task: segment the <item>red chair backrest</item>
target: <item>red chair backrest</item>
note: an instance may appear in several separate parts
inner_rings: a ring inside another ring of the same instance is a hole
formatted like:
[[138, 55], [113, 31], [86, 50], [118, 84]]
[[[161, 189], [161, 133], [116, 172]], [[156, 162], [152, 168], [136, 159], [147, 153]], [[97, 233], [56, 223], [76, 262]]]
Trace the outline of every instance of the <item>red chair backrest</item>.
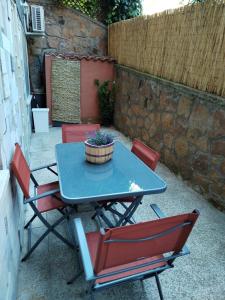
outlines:
[[30, 179], [30, 173], [31, 175], [30, 169], [24, 156], [19, 144], [16, 144], [15, 146], [15, 150], [12, 161], [11, 162], [11, 168], [23, 192], [25, 197], [28, 198], [30, 197], [29, 191]]
[[133, 142], [131, 151], [138, 157], [148, 166], [153, 170], [155, 170], [156, 167], [160, 157], [160, 154], [146, 145], [140, 141], [136, 139]]
[[[105, 234], [101, 235], [101, 240], [99, 241], [98, 250], [95, 266], [94, 266], [96, 274], [108, 268], [121, 266], [121, 265], [134, 262], [144, 258], [149, 258], [170, 252], [179, 253], [182, 249], [199, 215], [197, 211], [191, 213], [159, 219], [142, 223], [120, 227], [108, 229]], [[153, 237], [158, 234], [163, 234], [147, 241], [136, 241], [139, 239]], [[114, 242], [112, 240], [132, 240], [132, 242]], [[190, 224], [182, 227], [181, 224], [185, 223], [190, 222]], [[112, 242], [106, 243], [107, 240], [111, 240]]]
[[76, 142], [81, 142], [86, 140], [93, 132], [101, 130], [100, 129], [100, 124], [63, 124], [62, 127], [62, 139], [63, 143]]

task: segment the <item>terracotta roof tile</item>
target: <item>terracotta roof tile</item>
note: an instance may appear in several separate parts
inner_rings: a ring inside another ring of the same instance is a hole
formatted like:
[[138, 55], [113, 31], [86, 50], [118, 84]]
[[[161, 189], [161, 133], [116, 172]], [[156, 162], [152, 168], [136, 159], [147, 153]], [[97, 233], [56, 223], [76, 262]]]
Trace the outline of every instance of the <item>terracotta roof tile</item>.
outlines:
[[84, 55], [73, 53], [64, 53], [50, 52], [45, 54], [46, 55], [48, 55], [64, 59], [69, 60], [82, 60], [84, 59], [88, 61], [90, 60], [99, 61], [99, 60], [103, 62], [107, 61], [111, 63], [115, 63], [117, 61], [113, 58], [108, 56], [104, 56], [88, 55]]

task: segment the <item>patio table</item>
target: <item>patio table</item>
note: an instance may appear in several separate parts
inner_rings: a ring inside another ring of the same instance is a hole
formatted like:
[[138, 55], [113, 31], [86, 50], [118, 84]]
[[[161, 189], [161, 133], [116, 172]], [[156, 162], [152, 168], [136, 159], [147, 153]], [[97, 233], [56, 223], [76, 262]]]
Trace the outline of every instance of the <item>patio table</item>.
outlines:
[[[129, 217], [140, 202], [144, 195], [161, 193], [166, 190], [166, 183], [154, 172], [148, 167], [122, 144], [119, 142], [115, 142], [114, 149], [113, 158], [106, 163], [100, 165], [88, 163], [85, 159], [85, 148], [84, 143], [76, 143], [56, 144], [56, 158], [58, 171], [60, 191], [63, 201], [69, 204], [80, 204], [90, 202], [96, 203], [100, 200], [111, 200], [125, 197], [136, 196], [137, 200], [134, 204], [129, 206], [129, 209], [126, 213]], [[116, 226], [121, 225], [121, 222]]]

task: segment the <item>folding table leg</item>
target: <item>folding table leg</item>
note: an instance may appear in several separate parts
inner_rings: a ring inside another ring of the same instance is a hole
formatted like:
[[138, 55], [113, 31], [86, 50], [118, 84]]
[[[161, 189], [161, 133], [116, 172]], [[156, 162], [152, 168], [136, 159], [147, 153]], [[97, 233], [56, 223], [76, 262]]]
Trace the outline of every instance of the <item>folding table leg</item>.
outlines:
[[144, 196], [138, 196], [135, 201], [132, 202], [127, 209], [123, 215], [119, 220], [116, 225], [116, 227], [123, 225], [121, 226], [123, 226], [127, 224], [136, 210], [140, 203], [143, 197]]
[[[119, 219], [119, 221], [121, 217], [122, 219], [124, 215], [116, 210], [117, 209], [112, 208], [112, 206], [106, 209], [106, 210], [110, 211], [112, 214], [120, 218]], [[134, 223], [131, 219], [127, 218], [126, 219], [126, 223], [134, 224]], [[118, 218], [116, 222], [116, 223], [118, 222]], [[125, 208], [128, 209], [128, 207]]]
[[94, 216], [93, 215], [93, 219], [95, 217], [96, 219], [96, 216], [98, 220], [97, 222], [100, 227], [102, 227], [101, 220], [99, 219], [102, 219], [108, 227], [112, 228], [113, 227], [114, 227], [113, 223], [109, 220], [110, 219], [106, 217], [103, 211], [103, 207], [99, 205], [95, 202], [96, 203], [91, 203], [93, 206], [96, 212]]
[[[124, 214], [120, 212], [113, 208], [113, 202], [107, 205], [98, 205], [98, 203], [96, 203], [94, 207], [96, 212], [95, 213], [92, 218], [93, 219], [97, 217], [102, 219], [110, 228], [114, 227], [123, 226], [127, 224], [128, 223], [133, 224], [136, 222], [133, 220], [133, 215], [137, 208], [141, 202], [143, 196], [138, 196], [128, 207], [124, 204], [122, 204], [122, 205], [125, 210]], [[119, 217], [116, 221], [115, 225], [107, 218], [103, 212], [103, 209], [107, 210], [105, 211], [110, 211], [113, 215]]]

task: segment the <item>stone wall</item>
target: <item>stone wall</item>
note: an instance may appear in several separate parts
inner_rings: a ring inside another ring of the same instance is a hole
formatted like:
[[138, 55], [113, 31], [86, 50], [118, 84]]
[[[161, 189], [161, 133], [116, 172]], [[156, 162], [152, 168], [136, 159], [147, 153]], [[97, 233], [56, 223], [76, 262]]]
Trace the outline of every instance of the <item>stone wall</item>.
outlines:
[[31, 129], [30, 122], [30, 102], [31, 98], [29, 85], [27, 47], [26, 38], [24, 34], [24, 30], [20, 21], [15, 1], [7, 0], [0, 2], [0, 208], [0, 299], [4, 299], [12, 300], [16, 299], [17, 278], [21, 247], [23, 243], [24, 209], [22, 193], [13, 176], [10, 177], [10, 164], [12, 156], [14, 152], [16, 142], [20, 144], [26, 157], [29, 161], [29, 153]]
[[176, 173], [179, 173], [184, 179], [191, 183], [194, 189], [201, 192], [218, 206], [225, 209], [225, 99], [177, 84], [124, 67], [117, 65], [116, 76], [117, 87], [115, 113], [115, 126], [124, 133], [128, 135], [132, 138], [138, 138], [161, 153], [161, 161]]
[[107, 55], [107, 27], [100, 23], [91, 19], [75, 10], [58, 6], [54, 0], [28, 0], [29, 4], [35, 4], [44, 6], [45, 18], [45, 35], [41, 37], [30, 37], [28, 41], [29, 45], [29, 52], [30, 74], [32, 92], [39, 94], [44, 92], [43, 69], [43, 57], [46, 52], [77, 53], [87, 55]]

